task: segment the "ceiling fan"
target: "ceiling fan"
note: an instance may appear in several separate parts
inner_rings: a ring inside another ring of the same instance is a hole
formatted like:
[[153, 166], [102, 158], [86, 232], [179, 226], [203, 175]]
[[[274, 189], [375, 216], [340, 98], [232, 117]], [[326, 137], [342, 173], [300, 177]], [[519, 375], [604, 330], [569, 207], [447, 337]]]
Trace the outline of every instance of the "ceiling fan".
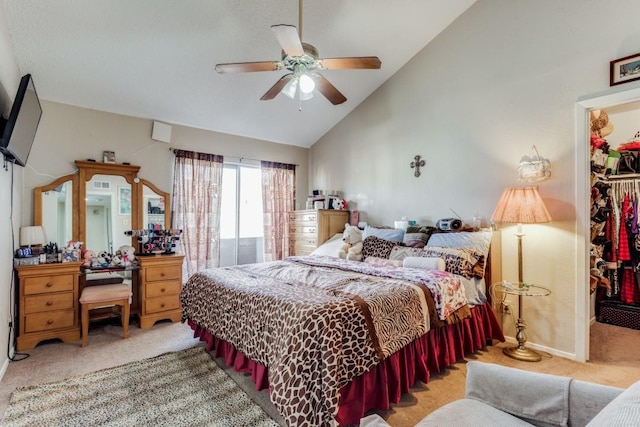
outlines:
[[217, 64], [214, 69], [219, 73], [230, 73], [289, 70], [290, 71], [279, 79], [260, 99], [265, 100], [270, 100], [276, 97], [281, 92], [292, 98], [298, 97], [301, 101], [312, 98], [316, 89], [334, 105], [340, 104], [346, 101], [346, 97], [319, 72], [323, 70], [350, 69], [381, 69], [381, 60], [377, 56], [329, 58], [320, 59], [316, 48], [310, 44], [302, 42], [302, 0], [299, 0], [299, 34], [295, 26], [283, 24], [275, 25], [271, 27], [282, 49], [282, 59], [278, 61], [267, 61]]

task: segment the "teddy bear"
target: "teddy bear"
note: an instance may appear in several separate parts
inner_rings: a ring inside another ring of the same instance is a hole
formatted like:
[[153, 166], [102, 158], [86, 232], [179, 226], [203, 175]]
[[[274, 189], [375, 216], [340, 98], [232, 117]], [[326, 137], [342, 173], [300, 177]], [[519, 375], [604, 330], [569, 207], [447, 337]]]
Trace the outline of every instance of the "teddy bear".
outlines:
[[91, 250], [86, 250], [83, 255], [83, 267], [89, 268], [92, 267], [92, 261], [95, 256], [95, 253]]
[[357, 226], [353, 226], [347, 223], [345, 225], [345, 229], [343, 233], [343, 245], [342, 245], [338, 256], [343, 259], [361, 261], [362, 257], [363, 244], [362, 239], [362, 231]]
[[120, 246], [120, 247], [116, 253], [119, 255], [121, 261], [121, 265], [126, 267], [130, 266], [134, 263], [135, 259], [135, 254], [134, 256], [135, 249], [133, 246], [127, 245]]

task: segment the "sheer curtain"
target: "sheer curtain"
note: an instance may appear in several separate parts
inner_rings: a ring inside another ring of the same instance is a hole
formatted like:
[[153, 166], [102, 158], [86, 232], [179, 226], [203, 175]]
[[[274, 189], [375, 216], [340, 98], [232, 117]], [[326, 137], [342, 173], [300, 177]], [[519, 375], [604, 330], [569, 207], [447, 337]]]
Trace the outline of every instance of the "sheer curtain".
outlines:
[[264, 228], [264, 261], [270, 261], [279, 260], [289, 256], [288, 213], [295, 209], [295, 165], [263, 161], [261, 165], [262, 173]]
[[200, 270], [219, 266], [220, 233], [220, 208], [222, 184], [223, 162], [223, 157], [218, 155], [199, 153], [181, 150], [174, 150], [175, 156], [173, 193], [172, 202], [172, 227], [182, 229], [182, 246], [185, 253], [185, 261], [183, 265], [183, 277], [185, 281], [193, 274]]

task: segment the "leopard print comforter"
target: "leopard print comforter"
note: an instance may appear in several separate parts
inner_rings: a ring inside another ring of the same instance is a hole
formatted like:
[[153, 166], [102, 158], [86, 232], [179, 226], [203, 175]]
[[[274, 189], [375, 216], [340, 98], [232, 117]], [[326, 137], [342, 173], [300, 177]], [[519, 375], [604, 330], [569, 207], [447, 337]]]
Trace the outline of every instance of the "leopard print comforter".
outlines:
[[342, 260], [338, 267], [333, 260], [319, 257], [292, 257], [287, 260], [204, 270], [192, 276], [184, 286], [180, 297], [183, 308], [183, 321], [190, 319], [216, 336], [230, 343], [250, 358], [268, 367], [271, 400], [290, 426], [331, 426], [336, 424], [334, 417], [337, 412], [340, 388], [354, 378], [368, 371], [379, 362], [428, 331], [431, 325], [427, 301], [431, 293], [429, 289], [441, 288], [436, 282], [445, 281], [451, 288], [444, 292], [465, 295], [460, 281], [451, 275], [435, 274], [421, 282], [364, 274], [358, 270], [364, 263]]

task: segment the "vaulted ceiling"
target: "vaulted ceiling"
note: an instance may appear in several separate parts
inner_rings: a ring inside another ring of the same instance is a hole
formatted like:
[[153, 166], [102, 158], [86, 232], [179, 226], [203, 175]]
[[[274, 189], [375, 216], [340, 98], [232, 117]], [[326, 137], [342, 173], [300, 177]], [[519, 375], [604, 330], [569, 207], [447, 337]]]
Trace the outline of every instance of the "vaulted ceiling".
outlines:
[[476, 0], [306, 0], [303, 5], [302, 40], [315, 46], [321, 57], [378, 56], [383, 64], [380, 70], [328, 70], [321, 73], [348, 98], [345, 103], [335, 106], [319, 95], [308, 101], [293, 100], [281, 94], [267, 102], [259, 99], [287, 70], [233, 74], [217, 74], [214, 68], [219, 63], [281, 60], [281, 49], [270, 27], [276, 24], [299, 25], [299, 0], [56, 0], [4, 0], [5, 13], [20, 72], [32, 74], [39, 96], [44, 99], [77, 106], [298, 146], [309, 147], [347, 115], [471, 5]]

